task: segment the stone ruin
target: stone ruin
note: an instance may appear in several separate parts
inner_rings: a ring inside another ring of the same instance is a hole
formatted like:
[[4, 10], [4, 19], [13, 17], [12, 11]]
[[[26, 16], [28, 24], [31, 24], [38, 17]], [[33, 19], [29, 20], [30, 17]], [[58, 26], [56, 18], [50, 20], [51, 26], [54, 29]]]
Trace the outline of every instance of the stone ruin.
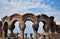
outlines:
[[[32, 21], [33, 25], [32, 24], [32, 28], [34, 31], [34, 37], [32, 37], [32, 33], [29, 35], [31, 36], [30, 39], [60, 39], [60, 25], [57, 25], [55, 21], [54, 22], [54, 17], [52, 16], [48, 16], [44, 14], [39, 15], [35, 16], [35, 15], [31, 13], [29, 13], [22, 15], [18, 14], [14, 14], [10, 16], [4, 16], [0, 22], [0, 38], [3, 39], [4, 37], [8, 37], [8, 36], [7, 32], [8, 34], [8, 28], [11, 32], [11, 34], [12, 34], [15, 27], [14, 23], [15, 25], [15, 22], [19, 21], [17, 22], [19, 22], [20, 34], [20, 39], [24, 39], [24, 31], [26, 27], [26, 26], [25, 22], [28, 21]], [[37, 33], [39, 26], [39, 22], [43, 22], [44, 26], [43, 24], [43, 33], [41, 37], [39, 37], [38, 32]], [[25, 35], [26, 39], [27, 39], [27, 32]]]

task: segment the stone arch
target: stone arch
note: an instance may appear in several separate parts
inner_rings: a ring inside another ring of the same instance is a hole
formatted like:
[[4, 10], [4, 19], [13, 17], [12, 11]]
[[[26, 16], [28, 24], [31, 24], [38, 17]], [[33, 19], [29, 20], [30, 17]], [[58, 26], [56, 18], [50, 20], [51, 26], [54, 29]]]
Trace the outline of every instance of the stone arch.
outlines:
[[32, 25], [33, 25], [32, 21], [26, 21], [25, 24], [26, 26], [25, 31], [25, 35], [27, 32], [27, 37], [30, 37], [29, 33], [30, 35], [30, 33], [34, 33], [33, 30]]
[[[14, 14], [10, 16], [10, 21], [12, 22], [10, 22], [12, 26], [14, 26], [15, 22], [18, 21], [19, 21], [19, 25], [20, 31], [20, 38], [23, 39], [24, 39], [24, 33], [25, 25], [21, 15], [17, 14]], [[14, 25], [12, 25], [12, 24], [13, 24]], [[11, 27], [11, 26], [10, 25], [10, 27]]]
[[6, 16], [2, 18], [2, 23], [3, 35], [5, 37], [9, 36], [7, 35], [9, 27], [10, 21], [9, 17], [7, 16]]
[[56, 21], [55, 23], [54, 18], [55, 17], [51, 16], [49, 18], [50, 23], [48, 24], [50, 24], [49, 28], [51, 31], [51, 33], [54, 33], [56, 30]]
[[24, 14], [22, 17], [25, 23], [28, 19], [28, 21], [32, 21], [33, 23], [33, 27], [32, 25], [34, 32], [34, 39], [37, 39], [37, 33], [38, 27], [37, 22], [37, 18], [34, 14], [30, 13], [26, 13], [28, 14]]
[[12, 24], [16, 22], [16, 21], [20, 21], [19, 22], [20, 27], [25, 25], [23, 25], [24, 23], [24, 22], [21, 15], [17, 14], [14, 14], [10, 16], [10, 20], [11, 22], [10, 23]]
[[24, 14], [22, 17], [25, 23], [27, 20], [34, 22], [33, 23], [34, 25], [37, 24], [37, 19], [35, 15], [31, 13], [26, 13], [28, 14]]
[[[44, 31], [46, 31], [45, 28], [49, 26], [49, 17], [47, 15], [43, 14], [37, 16], [38, 21], [38, 25], [40, 21], [41, 22], [44, 24], [43, 27]], [[48, 30], [47, 29], [47, 31], [48, 31]]]
[[43, 22], [39, 22], [39, 26], [38, 31], [39, 34], [43, 33], [43, 27], [44, 23]]
[[7, 22], [9, 26], [9, 18], [10, 17], [6, 16], [2, 18], [2, 28], [3, 28], [5, 23]]

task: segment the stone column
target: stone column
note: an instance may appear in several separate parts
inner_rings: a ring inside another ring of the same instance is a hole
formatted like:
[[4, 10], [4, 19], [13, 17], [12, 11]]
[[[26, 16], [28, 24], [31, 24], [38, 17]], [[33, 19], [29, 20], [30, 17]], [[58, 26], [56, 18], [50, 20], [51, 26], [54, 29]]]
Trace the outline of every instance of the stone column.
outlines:
[[24, 31], [26, 26], [21, 26], [20, 29], [20, 39], [24, 39]]
[[23, 39], [24, 39], [24, 30], [21, 30], [20, 33], [20, 38]]
[[33, 25], [34, 35], [34, 39], [38, 39], [37, 34], [38, 36], [37, 30], [38, 32], [38, 26], [37, 25]]
[[49, 39], [50, 39], [51, 35], [52, 31], [51, 33], [51, 29], [49, 29]]
[[49, 34], [49, 29], [48, 28], [49, 24], [47, 23], [45, 26], [46, 35], [46, 39], [49, 39], [48, 32]]
[[30, 39], [33, 39], [32, 35], [34, 34], [30, 33]]
[[50, 28], [49, 30], [49, 34], [51, 34], [52, 33]]

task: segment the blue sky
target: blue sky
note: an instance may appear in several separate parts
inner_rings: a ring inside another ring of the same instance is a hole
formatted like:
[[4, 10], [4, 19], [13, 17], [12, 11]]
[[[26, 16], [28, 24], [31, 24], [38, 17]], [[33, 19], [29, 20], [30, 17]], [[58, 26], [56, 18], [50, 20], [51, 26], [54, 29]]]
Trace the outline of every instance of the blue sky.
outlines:
[[[0, 21], [4, 16], [8, 15], [6, 16], [9, 16], [15, 13], [23, 15], [22, 14], [28, 13], [26, 12], [32, 13], [36, 15], [43, 14], [45, 14], [49, 16], [54, 16], [56, 18], [54, 19], [56, 22], [56, 24], [60, 24], [60, 0], [0, 0]], [[30, 22], [26, 22], [26, 26], [27, 25], [30, 27], [28, 28], [27, 28], [25, 32], [27, 31], [28, 34], [29, 31], [28, 30], [29, 28], [32, 29], [32, 25], [30, 24], [33, 24], [29, 21]], [[18, 26], [17, 28], [18, 23], [17, 21], [16, 26], [16, 27], [14, 31], [14, 32], [18, 32], [19, 31]], [[41, 28], [43, 27], [40, 27], [39, 30], [40, 33], [42, 30]], [[33, 30], [30, 30], [30, 33], [33, 33]], [[42, 25], [42, 23], [39, 23], [39, 25]], [[17, 29], [18, 31], [16, 31]], [[41, 30], [41, 31], [40, 32], [40, 30]]]

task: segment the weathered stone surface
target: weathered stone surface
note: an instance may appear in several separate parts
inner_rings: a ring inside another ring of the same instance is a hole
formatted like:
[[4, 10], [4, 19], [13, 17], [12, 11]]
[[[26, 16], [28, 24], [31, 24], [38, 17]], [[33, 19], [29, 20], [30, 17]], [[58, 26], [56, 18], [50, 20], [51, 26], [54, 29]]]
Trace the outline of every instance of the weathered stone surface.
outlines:
[[[51, 33], [49, 34], [54, 33], [55, 33], [55, 31], [58, 33], [60, 33], [60, 27], [57, 25], [56, 24], [54, 20], [54, 18], [55, 17], [51, 16], [50, 17], [44, 14], [39, 15], [35, 16], [35, 15], [31, 13], [29, 13], [22, 15], [18, 14], [14, 14], [10, 16], [6, 16], [2, 18], [2, 24], [1, 23], [0, 25], [2, 25], [2, 29], [3, 31], [3, 29], [6, 30], [6, 32], [4, 31], [6, 33], [7, 33], [7, 31], [9, 28], [11, 31], [14, 30], [15, 26], [14, 24], [16, 24], [14, 23], [18, 21], [19, 22], [20, 34], [21, 32], [20, 38], [23, 39], [24, 39], [24, 31], [26, 27], [25, 22], [28, 21], [32, 21], [33, 25], [32, 28], [33, 26], [34, 34], [34, 39], [38, 39], [37, 36], [38, 31], [37, 33], [39, 26], [39, 22], [43, 22], [44, 26], [43, 24], [43, 29], [45, 32], [45, 34], [46, 32], [48, 37], [49, 33], [48, 35], [49, 31], [49, 29]], [[7, 37], [6, 35], [8, 34], [5, 34], [3, 35]], [[5, 24], [6, 23], [8, 24]]]

